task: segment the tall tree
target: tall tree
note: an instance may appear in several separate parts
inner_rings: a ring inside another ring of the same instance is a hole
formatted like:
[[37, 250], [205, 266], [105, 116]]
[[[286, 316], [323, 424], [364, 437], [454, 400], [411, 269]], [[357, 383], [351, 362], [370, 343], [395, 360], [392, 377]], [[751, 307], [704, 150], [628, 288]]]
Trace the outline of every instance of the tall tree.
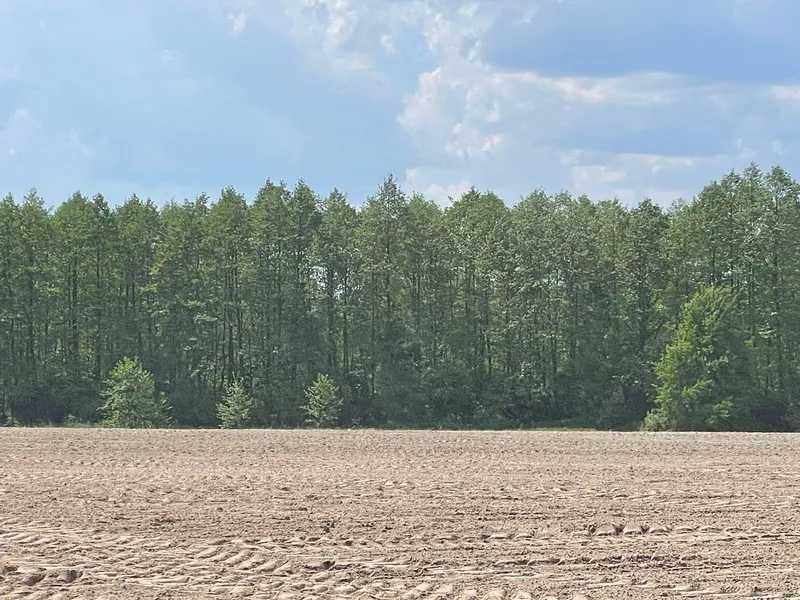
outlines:
[[134, 194], [116, 210], [115, 217], [119, 236], [120, 272], [118, 287], [119, 309], [118, 354], [143, 357], [145, 368], [154, 369], [158, 366], [151, 361], [155, 355], [156, 343], [154, 325], [155, 303], [150, 277], [155, 258], [155, 248], [160, 236], [160, 216], [152, 200], [143, 201]]
[[369, 388], [369, 405], [362, 408], [368, 420], [400, 422], [407, 420], [407, 408], [418, 392], [412, 359], [408, 352], [406, 323], [403, 312], [406, 305], [406, 290], [402, 275], [403, 263], [406, 257], [408, 200], [393, 178], [388, 177], [376, 194], [369, 199], [362, 213], [360, 242], [363, 261], [365, 312], [362, 316], [366, 343], [363, 353]]
[[324, 327], [325, 365], [328, 372], [334, 374], [337, 380], [345, 385], [340, 385], [344, 401], [350, 406], [354, 389], [358, 392], [358, 376], [351, 371], [353, 364], [353, 323], [357, 281], [359, 274], [359, 260], [354, 233], [358, 228], [358, 214], [339, 190], [335, 190], [324, 200], [320, 224], [314, 239], [315, 263], [319, 265], [321, 278], [321, 301], [320, 314], [324, 315]]
[[751, 354], [743, 315], [738, 311], [735, 293], [724, 287], [702, 287], [697, 290], [686, 305], [675, 337], [668, 345], [657, 367], [659, 383], [656, 408], [645, 421], [649, 427], [655, 429], [700, 430], [719, 430], [739, 428], [751, 423], [750, 409], [754, 399]]
[[22, 260], [19, 246], [21, 239], [19, 209], [10, 193], [0, 201], [0, 423], [5, 423], [10, 413], [10, 405], [17, 392], [19, 362], [17, 346], [17, 323], [19, 319], [16, 281], [19, 279]]
[[286, 310], [289, 281], [289, 245], [287, 237], [289, 229], [289, 212], [288, 207], [290, 192], [284, 184], [276, 185], [268, 180], [258, 193], [249, 214], [250, 226], [250, 258], [248, 264], [248, 292], [251, 321], [249, 342], [250, 368], [249, 376], [254, 394], [260, 405], [259, 411], [263, 422], [278, 424], [287, 424], [291, 411], [291, 403], [287, 396], [288, 378]]
[[68, 413], [84, 417], [94, 412], [97, 405], [97, 390], [92, 385], [90, 376], [93, 360], [89, 325], [92, 321], [92, 308], [90, 292], [94, 276], [91, 238], [95, 214], [92, 203], [77, 191], [55, 211], [53, 223], [59, 251], [56, 255], [57, 269], [56, 281], [58, 298], [57, 336], [59, 340], [58, 354], [61, 362], [61, 368], [56, 374], [58, 378], [54, 386], [62, 400], [54, 405], [49, 418], [61, 419]]
[[621, 258], [621, 287], [620, 291], [625, 331], [621, 347], [620, 364], [623, 380], [626, 416], [633, 419], [641, 419], [652, 402], [654, 383], [652, 366], [657, 359], [664, 344], [664, 312], [660, 291], [664, 289], [666, 281], [665, 243], [669, 219], [662, 209], [648, 199], [628, 213]]
[[161, 207], [133, 196], [112, 210], [102, 195], [89, 199], [77, 193], [51, 212], [34, 191], [18, 204], [10, 196], [0, 201], [0, 416], [27, 423], [96, 418], [102, 384], [119, 358], [133, 356], [152, 374], [154, 388], [167, 395], [177, 425], [215, 426], [217, 404], [232, 384], [240, 387], [255, 425], [298, 426], [305, 421], [306, 391], [320, 372], [330, 376], [342, 401], [341, 424], [532, 425], [560, 419], [604, 426], [632, 425], [655, 407], [649, 422], [671, 427], [744, 427], [773, 429], [800, 428], [800, 186], [780, 167], [764, 172], [754, 165], [710, 183], [693, 199], [664, 210], [649, 200], [629, 209], [617, 202], [536, 191], [511, 208], [493, 193], [469, 190], [444, 210], [419, 194], [407, 196], [390, 176], [364, 204], [352, 204], [336, 189], [323, 200], [302, 180], [293, 188], [267, 181], [250, 205], [234, 188], [225, 188], [215, 202], [205, 197]]
[[209, 261], [209, 309], [212, 315], [214, 335], [211, 341], [212, 365], [213, 372], [210, 381], [215, 391], [220, 395], [228, 384], [240, 379], [240, 373], [247, 371], [246, 356], [243, 351], [245, 344], [244, 317], [244, 303], [242, 281], [242, 271], [248, 250], [248, 213], [245, 198], [231, 187], [223, 189], [219, 201], [209, 210], [205, 240]]
[[212, 391], [212, 369], [208, 350], [214, 342], [213, 325], [216, 321], [209, 308], [212, 301], [209, 279], [210, 249], [205, 241], [206, 225], [209, 210], [207, 196], [201, 195], [197, 199], [179, 204], [170, 202], [161, 210], [162, 234], [156, 243], [151, 271], [151, 284], [154, 288], [156, 311], [155, 322], [159, 340], [156, 369], [176, 415], [184, 424], [209, 426], [214, 423], [215, 395]]

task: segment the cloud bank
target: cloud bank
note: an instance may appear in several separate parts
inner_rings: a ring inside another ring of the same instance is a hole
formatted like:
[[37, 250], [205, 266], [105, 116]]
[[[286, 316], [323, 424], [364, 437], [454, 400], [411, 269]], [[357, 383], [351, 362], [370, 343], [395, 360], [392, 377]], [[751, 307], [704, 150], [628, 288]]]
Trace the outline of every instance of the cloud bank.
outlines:
[[511, 202], [537, 187], [635, 203], [648, 196], [664, 204], [697, 192], [708, 180], [755, 160], [765, 166], [779, 162], [795, 173], [800, 135], [800, 81], [790, 58], [800, 52], [800, 40], [789, 25], [800, 16], [800, 6], [789, 0], [657, 1], [646, 5], [632, 0], [541, 0], [537, 2], [414, 0], [402, 2], [370, 0], [310, 0], [261, 3], [250, 0], [208, 0], [184, 4], [145, 2], [104, 8], [97, 0], [61, 4], [9, 0], [0, 7], [0, 183], [16, 195], [35, 185], [54, 204], [76, 190], [107, 193], [114, 202], [135, 191], [161, 201], [234, 185], [251, 194], [265, 178], [305, 179], [323, 193], [335, 186], [348, 191], [358, 204], [392, 171], [407, 187], [445, 204], [471, 186], [494, 190]]

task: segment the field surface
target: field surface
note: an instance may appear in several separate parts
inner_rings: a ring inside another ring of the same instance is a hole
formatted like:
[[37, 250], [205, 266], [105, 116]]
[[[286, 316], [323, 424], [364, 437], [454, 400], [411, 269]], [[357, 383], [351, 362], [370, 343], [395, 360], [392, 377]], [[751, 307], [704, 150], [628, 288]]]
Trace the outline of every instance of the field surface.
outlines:
[[287, 598], [517, 599], [618, 598], [800, 598], [800, 435], [640, 434], [537, 432], [224, 431], [146, 431], [39, 429], [0, 429], [0, 598], [54, 599]]

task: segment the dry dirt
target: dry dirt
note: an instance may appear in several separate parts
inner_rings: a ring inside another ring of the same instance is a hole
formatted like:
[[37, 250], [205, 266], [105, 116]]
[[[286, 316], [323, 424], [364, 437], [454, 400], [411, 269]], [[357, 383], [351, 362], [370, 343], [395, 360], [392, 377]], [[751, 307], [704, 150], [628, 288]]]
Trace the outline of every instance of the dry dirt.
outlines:
[[57, 599], [88, 598], [375, 598], [505, 599], [548, 598], [800, 598], [800, 435], [640, 434], [537, 432], [220, 431], [144, 431], [37, 429], [0, 429], [0, 598]]

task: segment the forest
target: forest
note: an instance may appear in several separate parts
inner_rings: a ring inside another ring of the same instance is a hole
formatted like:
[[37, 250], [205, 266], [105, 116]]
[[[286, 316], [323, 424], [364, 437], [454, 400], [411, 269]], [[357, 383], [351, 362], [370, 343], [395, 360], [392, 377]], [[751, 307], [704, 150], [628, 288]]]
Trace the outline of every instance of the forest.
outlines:
[[0, 422], [8, 424], [97, 423], [112, 370], [133, 361], [147, 372], [175, 427], [217, 427], [220, 399], [231, 389], [252, 399], [251, 427], [304, 426], [309, 385], [324, 376], [340, 405], [331, 424], [350, 427], [532, 427], [553, 425], [666, 430], [800, 430], [800, 185], [778, 166], [766, 172], [753, 165], [708, 184], [692, 199], [665, 209], [647, 199], [631, 209], [617, 201], [535, 191], [512, 206], [492, 193], [471, 189], [445, 209], [419, 195], [406, 195], [391, 176], [367, 200], [353, 203], [337, 189], [323, 197], [301, 181], [292, 187], [267, 181], [252, 200], [228, 187], [217, 197], [159, 204], [133, 196], [114, 207], [101, 195], [89, 198], [77, 193], [51, 210], [33, 190], [20, 200], [7, 195], [0, 203]]

